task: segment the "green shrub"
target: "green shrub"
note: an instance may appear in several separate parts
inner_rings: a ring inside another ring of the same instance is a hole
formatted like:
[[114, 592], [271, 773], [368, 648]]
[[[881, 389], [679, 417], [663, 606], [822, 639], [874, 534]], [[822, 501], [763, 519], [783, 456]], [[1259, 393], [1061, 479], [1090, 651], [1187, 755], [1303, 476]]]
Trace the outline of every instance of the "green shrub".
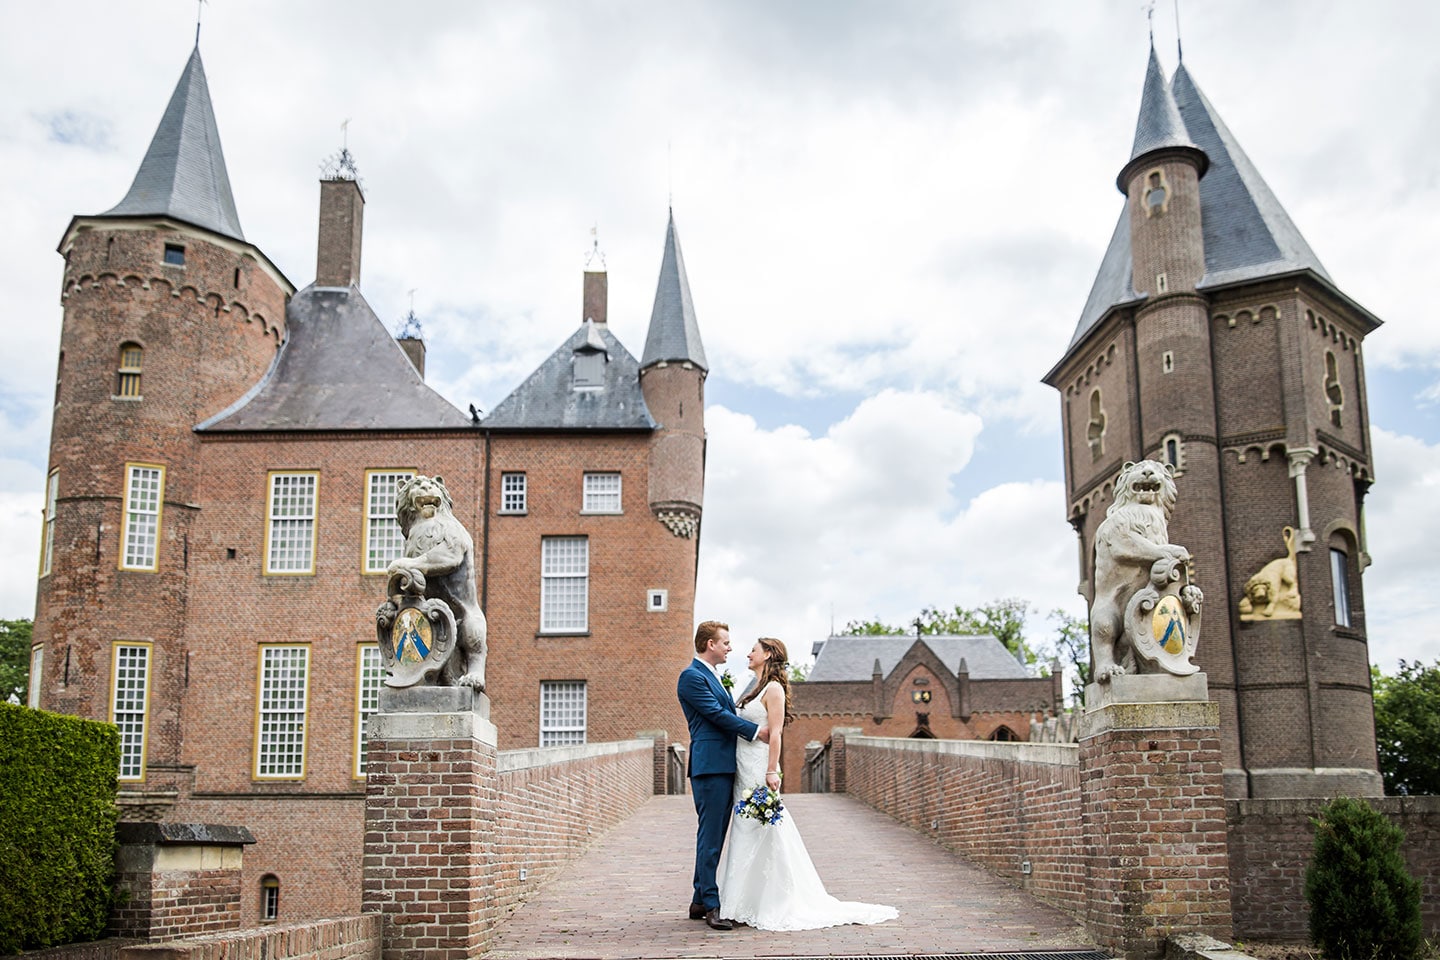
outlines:
[[1409, 875], [1401, 853], [1404, 833], [1363, 800], [1341, 797], [1326, 804], [1312, 821], [1317, 829], [1313, 853], [1305, 878], [1305, 894], [1309, 905], [1311, 939], [1330, 960], [1412, 960], [1419, 955], [1423, 939], [1419, 883]]
[[0, 892], [0, 954], [94, 939], [102, 935], [110, 908], [115, 855], [116, 777], [119, 761], [119, 736], [113, 725], [0, 703]]

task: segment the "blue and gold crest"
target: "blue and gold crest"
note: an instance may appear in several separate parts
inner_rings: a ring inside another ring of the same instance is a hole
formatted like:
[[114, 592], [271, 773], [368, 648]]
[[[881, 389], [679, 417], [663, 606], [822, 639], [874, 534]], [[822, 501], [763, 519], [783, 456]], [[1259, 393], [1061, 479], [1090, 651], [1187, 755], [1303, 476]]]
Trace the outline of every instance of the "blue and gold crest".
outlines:
[[1156, 669], [1178, 676], [1188, 676], [1199, 672], [1199, 667], [1192, 662], [1200, 631], [1202, 594], [1199, 588], [1190, 582], [1186, 562], [1178, 558], [1166, 557], [1152, 565], [1149, 585], [1137, 590], [1127, 606], [1125, 616], [1126, 631], [1131, 639], [1136, 657], [1150, 667], [1142, 665], [1141, 672], [1152, 672]]
[[443, 668], [455, 644], [456, 624], [453, 612], [443, 600], [429, 599], [414, 595], [398, 594], [377, 609], [377, 635], [383, 662], [389, 674], [384, 681], [388, 686], [400, 688], [432, 683]]

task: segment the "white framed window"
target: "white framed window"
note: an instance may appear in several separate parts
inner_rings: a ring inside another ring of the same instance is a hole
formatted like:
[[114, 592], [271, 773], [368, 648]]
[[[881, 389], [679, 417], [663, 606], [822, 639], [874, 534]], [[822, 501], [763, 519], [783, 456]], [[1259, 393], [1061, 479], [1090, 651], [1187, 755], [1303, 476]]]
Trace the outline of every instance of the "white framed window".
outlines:
[[126, 463], [126, 481], [121, 540], [122, 549], [119, 566], [125, 570], [154, 571], [158, 569], [157, 556], [165, 477], [165, 469], [162, 465]]
[[621, 474], [617, 472], [593, 473], [586, 472], [583, 479], [583, 496], [582, 513], [603, 513], [612, 514], [621, 512]]
[[664, 612], [668, 611], [668, 590], [661, 588], [654, 588], [647, 591], [647, 611], [652, 612]]
[[540, 747], [582, 744], [586, 742], [587, 695], [585, 681], [541, 681], [541, 710]]
[[364, 573], [385, 573], [391, 561], [403, 556], [405, 539], [395, 514], [396, 496], [399, 486], [415, 476], [415, 470], [366, 470], [366, 516]]
[[1348, 557], [1344, 551], [1331, 547], [1330, 554], [1332, 581], [1332, 590], [1334, 598], [1335, 622], [1337, 626], [1348, 628], [1352, 626], [1348, 580]]
[[574, 374], [573, 387], [578, 390], [603, 388], [605, 380], [605, 366], [608, 358], [604, 352], [591, 352], [576, 352], [574, 359]]
[[275, 922], [278, 918], [278, 908], [280, 888], [278, 878], [270, 874], [261, 879], [261, 889], [260, 920], [264, 922]]
[[266, 574], [314, 574], [315, 525], [318, 485], [318, 471], [285, 473], [270, 472], [267, 517], [268, 524], [265, 567]]
[[39, 709], [43, 673], [44, 647], [38, 644], [32, 647], [30, 658], [30, 667], [27, 685], [27, 705], [31, 708]]
[[255, 779], [303, 779], [305, 771], [305, 735], [307, 710], [309, 647], [305, 645], [261, 645], [259, 653], [255, 770]]
[[367, 727], [369, 718], [378, 711], [378, 698], [384, 672], [378, 644], [360, 644], [357, 653], [357, 681], [355, 735], [356, 751], [354, 765], [354, 777], [362, 780], [365, 776], [365, 760], [368, 743]]
[[112, 693], [111, 722], [119, 729], [121, 754], [118, 779], [122, 781], [140, 781], [144, 779], [149, 676], [151, 649], [150, 643], [115, 643], [112, 649]]
[[588, 630], [588, 537], [546, 537], [542, 540], [541, 632], [583, 632]]
[[523, 472], [501, 472], [501, 501], [499, 513], [526, 513], [528, 508], [527, 497], [527, 475]]
[[53, 564], [55, 520], [58, 496], [58, 470], [50, 473], [47, 481], [45, 506], [43, 518], [42, 549], [39, 575], [43, 578], [51, 573]]

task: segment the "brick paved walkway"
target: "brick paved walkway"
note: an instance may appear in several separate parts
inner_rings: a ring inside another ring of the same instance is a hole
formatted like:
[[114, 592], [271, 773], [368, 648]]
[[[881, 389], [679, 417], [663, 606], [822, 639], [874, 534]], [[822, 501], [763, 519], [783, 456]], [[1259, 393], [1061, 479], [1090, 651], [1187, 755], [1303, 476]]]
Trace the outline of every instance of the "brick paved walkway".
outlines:
[[785, 798], [829, 892], [841, 899], [885, 903], [899, 908], [900, 918], [887, 924], [780, 933], [741, 928], [726, 933], [686, 918], [693, 866], [694, 808], [690, 796], [655, 797], [504, 921], [487, 957], [498, 960], [533, 960], [537, 958], [733, 958], [904, 955], [1078, 949], [1092, 944], [1078, 922], [933, 844], [930, 840], [846, 795], [803, 794]]

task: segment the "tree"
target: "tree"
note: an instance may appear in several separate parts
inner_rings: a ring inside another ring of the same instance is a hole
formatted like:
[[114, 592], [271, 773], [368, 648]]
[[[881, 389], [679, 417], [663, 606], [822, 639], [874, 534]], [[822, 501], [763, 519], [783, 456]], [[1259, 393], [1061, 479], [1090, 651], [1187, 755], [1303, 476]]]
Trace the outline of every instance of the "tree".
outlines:
[[33, 623], [27, 619], [13, 620], [0, 620], [0, 700], [18, 704], [26, 702]]
[[1328, 960], [1409, 960], [1418, 956], [1423, 938], [1419, 883], [1410, 876], [1402, 854], [1403, 832], [1362, 799], [1340, 797], [1327, 803], [1314, 820], [1315, 839], [1311, 861], [1306, 871], [1304, 890], [1310, 909], [1310, 931], [1313, 940]]
[[1072, 697], [1078, 702], [1083, 701], [1085, 686], [1090, 682], [1091, 672], [1089, 625], [1087, 620], [1072, 616], [1057, 608], [1048, 615], [1048, 619], [1055, 623], [1054, 655], [1065, 666], [1074, 668], [1075, 674], [1072, 680]]
[[805, 682], [814, 663], [792, 663], [789, 666], [789, 682], [794, 683], [798, 683]]
[[994, 636], [1026, 665], [1035, 665], [1041, 658], [1024, 638], [1026, 615], [1034, 610], [1028, 602], [1017, 598], [1000, 599], [972, 608], [956, 605], [951, 608], [925, 607], [917, 619], [904, 627], [887, 624], [877, 618], [866, 621], [850, 621], [842, 632], [846, 635], [905, 635], [917, 632], [924, 635], [962, 635], [985, 634]]
[[1419, 662], [1400, 660], [1398, 674], [1387, 677], [1372, 666], [1377, 748], [1380, 770], [1388, 794], [1440, 794], [1440, 660], [1428, 667]]

